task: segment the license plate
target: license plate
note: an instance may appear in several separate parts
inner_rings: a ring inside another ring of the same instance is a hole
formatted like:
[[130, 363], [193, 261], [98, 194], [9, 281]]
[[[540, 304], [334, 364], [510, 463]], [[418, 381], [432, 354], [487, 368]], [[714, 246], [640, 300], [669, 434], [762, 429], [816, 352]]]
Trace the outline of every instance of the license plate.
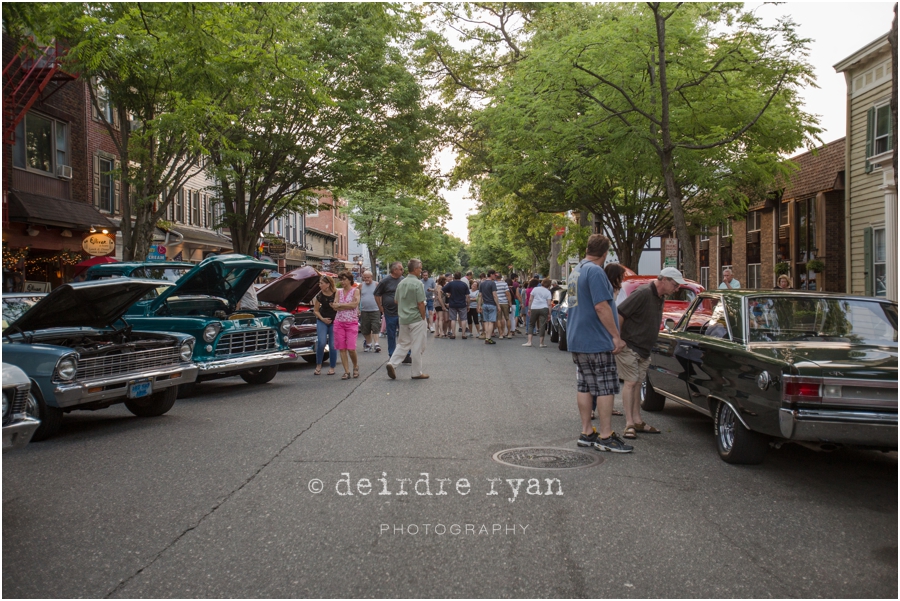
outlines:
[[148, 396], [152, 393], [152, 381], [149, 379], [142, 379], [130, 383], [128, 393], [128, 398], [140, 398]]

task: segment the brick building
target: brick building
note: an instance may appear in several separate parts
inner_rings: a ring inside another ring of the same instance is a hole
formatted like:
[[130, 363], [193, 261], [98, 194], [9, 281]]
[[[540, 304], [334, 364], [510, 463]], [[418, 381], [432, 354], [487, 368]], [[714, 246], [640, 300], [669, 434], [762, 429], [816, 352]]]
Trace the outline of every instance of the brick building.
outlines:
[[47, 47], [39, 56], [25, 56], [16, 40], [3, 35], [4, 80], [3, 85], [4, 133], [3, 156], [3, 246], [4, 282], [6, 289], [28, 287], [39, 291], [71, 279], [75, 264], [91, 256], [83, 250], [83, 241], [88, 238], [101, 238], [104, 229], [113, 236], [116, 228], [104, 213], [95, 208], [91, 182], [97, 180], [90, 157], [92, 144], [98, 144], [85, 119], [90, 110], [84, 82], [61, 70], [56, 58], [63, 50], [57, 47]]
[[319, 191], [318, 211], [308, 212], [305, 219], [305, 239], [307, 263], [319, 269], [332, 270], [345, 267], [348, 260], [348, 217], [340, 211], [341, 201], [334, 196], [331, 191]]
[[[786, 269], [794, 288], [845, 292], [844, 235], [844, 165], [845, 139], [841, 138], [814, 150], [789, 158], [799, 169], [785, 182], [780, 182], [767, 197], [751, 204], [744, 219], [730, 219], [716, 226], [703, 228], [694, 241], [700, 284], [707, 288], [718, 288], [724, 268], [731, 268], [743, 288], [774, 288], [776, 265], [783, 264], [780, 269]], [[806, 265], [815, 258], [825, 264], [824, 272], [818, 274]]]

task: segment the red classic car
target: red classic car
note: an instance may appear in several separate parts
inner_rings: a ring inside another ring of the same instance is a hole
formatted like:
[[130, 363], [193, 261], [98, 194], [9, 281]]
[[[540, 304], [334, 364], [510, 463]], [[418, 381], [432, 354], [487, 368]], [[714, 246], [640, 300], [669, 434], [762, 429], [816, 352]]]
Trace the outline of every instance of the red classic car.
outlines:
[[[660, 330], [664, 329], [665, 322], [670, 319], [677, 323], [697, 295], [705, 290], [702, 286], [691, 280], [687, 280], [686, 284], [680, 286], [679, 290], [673, 294], [666, 297], [664, 305], [663, 318], [660, 324]], [[616, 303], [620, 304], [624, 299], [640, 286], [656, 280], [657, 276], [643, 275], [633, 275], [626, 272], [619, 295], [616, 299]]]

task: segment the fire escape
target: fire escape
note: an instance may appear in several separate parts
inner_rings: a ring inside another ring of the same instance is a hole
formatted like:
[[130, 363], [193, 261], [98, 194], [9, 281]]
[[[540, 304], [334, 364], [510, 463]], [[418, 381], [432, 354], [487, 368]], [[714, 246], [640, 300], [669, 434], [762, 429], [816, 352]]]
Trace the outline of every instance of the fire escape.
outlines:
[[[38, 100], [45, 101], [70, 81], [74, 80], [78, 77], [63, 70], [60, 59], [65, 55], [67, 48], [54, 40], [53, 44], [35, 49], [31, 44], [24, 44], [3, 69], [2, 76], [3, 142], [8, 145], [14, 145], [16, 128], [22, 121], [27, 113]], [[4, 193], [2, 227], [8, 226], [7, 197]]]

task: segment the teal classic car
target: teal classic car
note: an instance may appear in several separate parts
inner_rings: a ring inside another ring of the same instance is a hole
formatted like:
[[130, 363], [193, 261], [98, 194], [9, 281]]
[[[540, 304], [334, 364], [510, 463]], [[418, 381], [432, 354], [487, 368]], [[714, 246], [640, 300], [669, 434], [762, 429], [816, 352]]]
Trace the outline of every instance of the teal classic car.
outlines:
[[32, 382], [25, 413], [41, 421], [32, 438], [40, 441], [54, 434], [61, 426], [63, 414], [74, 410], [98, 410], [121, 402], [135, 415], [145, 417], [161, 415], [172, 409], [180, 386], [192, 383], [199, 371], [191, 360], [195, 339], [190, 335], [160, 330], [143, 331], [122, 317], [125, 311], [138, 300], [159, 287], [159, 282], [124, 278], [113, 280], [64, 284], [45, 295], [10, 294], [2, 297], [4, 322], [8, 324], [3, 331], [3, 361], [21, 368]]
[[[295, 319], [290, 313], [276, 310], [247, 310], [238, 308], [240, 300], [263, 270], [272, 269], [272, 264], [237, 254], [210, 256], [179, 277], [174, 284], [158, 290], [157, 296], [140, 300], [127, 311], [126, 317], [135, 328], [181, 332], [197, 338], [192, 358], [199, 370], [197, 383], [237, 375], [250, 384], [264, 384], [276, 376], [280, 364], [294, 361], [297, 355], [289, 348], [289, 334]], [[141, 273], [150, 276], [170, 266], [157, 263], [133, 264], [132, 274], [140, 267]], [[109, 269], [115, 268], [117, 263], [90, 268], [88, 278], [100, 277]]]
[[158, 262], [117, 262], [100, 264], [90, 267], [85, 274], [85, 279], [89, 281], [117, 277], [128, 277], [141, 279], [160, 280], [175, 282], [182, 276], [191, 271], [196, 265], [188, 262], [178, 262], [160, 261]]
[[649, 412], [662, 410], [666, 400], [677, 402], [713, 418], [718, 453], [727, 463], [760, 463], [769, 448], [788, 441], [824, 448], [843, 445], [896, 451], [898, 440], [898, 304], [880, 299], [819, 292], [792, 291], [724, 290], [701, 293], [677, 323], [668, 321], [653, 350], [641, 407]]

